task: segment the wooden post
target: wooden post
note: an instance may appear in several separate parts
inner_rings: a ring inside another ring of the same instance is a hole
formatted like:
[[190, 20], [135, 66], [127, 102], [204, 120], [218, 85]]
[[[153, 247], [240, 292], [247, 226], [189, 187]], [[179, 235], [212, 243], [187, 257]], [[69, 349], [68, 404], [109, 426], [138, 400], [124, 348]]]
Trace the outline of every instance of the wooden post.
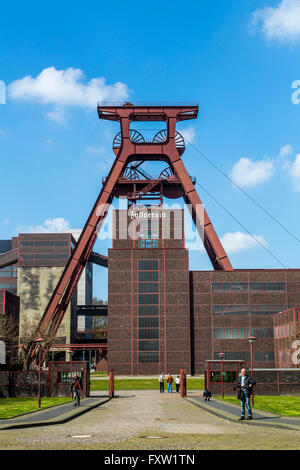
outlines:
[[180, 382], [181, 386], [180, 391], [181, 397], [183, 398], [185, 397], [187, 392], [186, 387], [186, 371], [185, 369], [181, 369], [180, 372]]
[[112, 369], [111, 371], [110, 369], [109, 376], [109, 397], [112, 398], [114, 397], [114, 369]]

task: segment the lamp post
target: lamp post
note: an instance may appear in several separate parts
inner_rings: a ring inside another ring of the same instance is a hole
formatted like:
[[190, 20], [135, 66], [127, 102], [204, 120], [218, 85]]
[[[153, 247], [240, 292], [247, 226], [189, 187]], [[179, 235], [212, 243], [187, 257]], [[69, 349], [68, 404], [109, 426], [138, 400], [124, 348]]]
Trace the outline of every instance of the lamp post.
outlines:
[[[251, 366], [251, 376], [253, 379], [253, 344], [254, 342], [257, 338], [253, 336], [249, 336], [248, 339], [248, 340], [250, 344], [250, 348]], [[252, 390], [251, 399], [252, 406], [254, 406], [254, 394]]]
[[71, 381], [71, 385], [72, 383], [72, 357], [74, 353], [74, 351], [72, 350], [69, 351], [70, 359], [70, 367]]
[[44, 341], [44, 339], [40, 337], [34, 341], [39, 345], [39, 358], [38, 375], [38, 408], [41, 408], [41, 348], [42, 344]]
[[224, 353], [222, 352], [217, 355], [221, 358], [221, 369], [222, 385], [222, 397], [224, 400], [224, 384], [223, 369], [223, 365]]

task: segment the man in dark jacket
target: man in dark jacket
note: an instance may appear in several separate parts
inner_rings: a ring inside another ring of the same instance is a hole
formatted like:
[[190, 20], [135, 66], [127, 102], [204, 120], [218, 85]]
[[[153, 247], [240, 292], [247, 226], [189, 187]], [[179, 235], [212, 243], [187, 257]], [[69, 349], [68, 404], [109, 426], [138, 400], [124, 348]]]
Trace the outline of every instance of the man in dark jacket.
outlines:
[[255, 380], [250, 377], [246, 372], [246, 368], [242, 368], [241, 373], [237, 386], [238, 390], [238, 398], [241, 402], [241, 416], [239, 420], [245, 420], [245, 404], [248, 411], [248, 415], [247, 420], [251, 420], [253, 419], [251, 407], [250, 402], [250, 397], [253, 392], [253, 388], [256, 384]]

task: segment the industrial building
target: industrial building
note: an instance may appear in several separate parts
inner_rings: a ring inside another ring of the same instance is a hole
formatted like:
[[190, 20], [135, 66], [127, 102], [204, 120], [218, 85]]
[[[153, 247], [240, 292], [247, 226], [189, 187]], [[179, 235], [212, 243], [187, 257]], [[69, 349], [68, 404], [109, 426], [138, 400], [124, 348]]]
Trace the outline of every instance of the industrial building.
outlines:
[[[39, 317], [38, 334], [50, 331], [53, 338], [52, 358], [87, 360], [98, 363], [101, 368], [114, 369], [117, 374], [136, 375], [142, 374], [177, 373], [182, 368], [190, 374], [203, 374], [206, 360], [217, 360], [221, 352], [225, 361], [250, 361], [249, 337], [255, 337], [254, 366], [258, 368], [271, 368], [289, 362], [283, 359], [282, 347], [275, 318], [285, 318], [285, 310], [300, 306], [300, 269], [234, 269], [195, 188], [196, 178], [189, 175], [181, 158], [185, 150], [184, 138], [176, 129], [177, 122], [197, 118], [198, 105], [124, 105], [98, 105], [98, 118], [117, 122], [120, 128], [113, 141], [113, 151], [116, 157], [108, 176], [103, 182], [99, 195], [82, 231], [63, 234], [22, 234], [13, 240], [7, 250], [0, 254], [0, 267], [17, 266], [17, 294], [20, 298], [20, 341], [24, 325], [34, 316]], [[212, 271], [189, 271], [189, 251], [185, 245], [183, 209], [167, 209], [164, 204], [164, 198], [173, 199], [183, 198], [199, 234], [212, 265]], [[114, 198], [127, 198], [127, 209], [113, 211], [112, 246], [106, 257], [93, 251], [93, 246]], [[88, 305], [92, 295], [92, 262], [108, 268], [108, 306]], [[152, 140], [146, 140], [140, 132], [131, 126], [142, 121], [147, 122], [163, 122], [166, 127], [155, 134]], [[162, 162], [166, 165], [159, 175], [151, 176], [144, 168], [144, 162]], [[16, 276], [5, 276], [5, 285], [16, 285]], [[299, 339], [299, 314], [296, 318], [295, 335]], [[32, 356], [37, 350], [33, 340], [29, 346]], [[49, 351], [44, 350], [44, 360]]]
[[[193, 374], [203, 373], [206, 359], [219, 359], [219, 353], [223, 353], [224, 360], [244, 360], [250, 363], [250, 353], [248, 337], [252, 336], [256, 338], [253, 358], [255, 367], [271, 368], [275, 366], [273, 316], [295, 305], [300, 305], [300, 270], [266, 270], [202, 271], [189, 271], [189, 251], [185, 248], [182, 210], [171, 211], [155, 206], [142, 210], [137, 206], [125, 211], [115, 211], [113, 219], [115, 239], [109, 253], [108, 316], [108, 367], [122, 374], [158, 374], [162, 371], [176, 373], [181, 367]], [[140, 228], [136, 239], [125, 238], [126, 231], [133, 222]], [[170, 224], [170, 238], [164, 239], [166, 228]], [[181, 238], [175, 238], [174, 233], [181, 234]], [[150, 217], [139, 217], [146, 212]]]

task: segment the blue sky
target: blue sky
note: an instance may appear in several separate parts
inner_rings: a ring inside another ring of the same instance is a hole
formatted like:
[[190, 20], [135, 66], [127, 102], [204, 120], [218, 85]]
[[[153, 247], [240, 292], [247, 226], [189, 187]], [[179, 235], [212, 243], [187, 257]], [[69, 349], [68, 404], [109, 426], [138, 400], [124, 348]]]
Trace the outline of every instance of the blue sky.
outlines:
[[[220, 202], [287, 267], [299, 267], [299, 242], [289, 235], [262, 212], [233, 185], [210, 165], [194, 148], [200, 150], [275, 217], [299, 239], [300, 235], [299, 207], [300, 197], [300, 94], [296, 92], [300, 86], [300, 0], [188, 1], [184, 3], [175, 0], [169, 3], [109, 2], [17, 2], [1, 6], [0, 27], [0, 77], [7, 85], [7, 104], [0, 104], [0, 138], [1, 182], [0, 239], [9, 238], [25, 231], [82, 228], [101, 187], [101, 178], [107, 174], [112, 161], [111, 141], [119, 130], [117, 124], [98, 120], [96, 109], [97, 100], [128, 99], [132, 102], [196, 102], [200, 105], [198, 119], [178, 126], [192, 141], [194, 147], [188, 146], [183, 158], [188, 171]], [[219, 235], [226, 245], [234, 268], [276, 268], [282, 266], [259, 245], [205, 193], [198, 188], [199, 194]], [[211, 269], [206, 253], [191, 251], [190, 269]], [[95, 294], [106, 299], [106, 271], [97, 267], [95, 278]], [[97, 241], [96, 249], [106, 254], [110, 241]]]

